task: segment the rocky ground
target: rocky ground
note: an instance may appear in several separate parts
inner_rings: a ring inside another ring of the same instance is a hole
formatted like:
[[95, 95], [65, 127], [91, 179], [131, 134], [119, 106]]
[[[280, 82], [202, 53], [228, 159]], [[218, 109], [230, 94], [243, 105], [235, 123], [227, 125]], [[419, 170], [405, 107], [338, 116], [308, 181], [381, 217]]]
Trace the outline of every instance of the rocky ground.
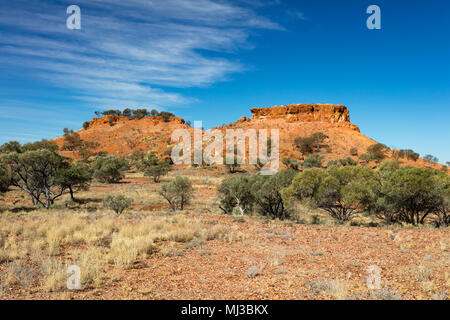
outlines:
[[[202, 169], [182, 172], [194, 182], [195, 196], [193, 203], [183, 212], [172, 213], [156, 192], [158, 185], [137, 174], [129, 174], [123, 183], [116, 185], [94, 184], [90, 191], [79, 193], [80, 204], [73, 204], [64, 199], [59, 202], [60, 206], [49, 211], [28, 209], [26, 197], [14, 206], [9, 203], [0, 216], [0, 245], [1, 299], [445, 299], [449, 297], [450, 229], [417, 228], [397, 226], [382, 226], [370, 227], [360, 224], [336, 226], [321, 213], [303, 212], [304, 218], [293, 221], [273, 221], [258, 217], [225, 216], [219, 213], [215, 196], [215, 189], [222, 177]], [[118, 217], [101, 207], [101, 198], [110, 193], [125, 193], [134, 199], [133, 209]], [[65, 268], [71, 264], [79, 264], [82, 270], [83, 288], [79, 290], [68, 290], [65, 286], [67, 277]], [[379, 289], [368, 289], [367, 280], [375, 280], [377, 267], [380, 272]], [[310, 219], [313, 214], [320, 218]]]

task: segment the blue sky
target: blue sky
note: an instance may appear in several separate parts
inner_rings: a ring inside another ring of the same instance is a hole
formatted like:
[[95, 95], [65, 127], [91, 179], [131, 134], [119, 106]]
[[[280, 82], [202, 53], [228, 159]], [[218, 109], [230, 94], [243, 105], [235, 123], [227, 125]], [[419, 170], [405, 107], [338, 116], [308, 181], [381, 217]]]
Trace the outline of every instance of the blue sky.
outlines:
[[[15, 0], [0, 2], [0, 143], [11, 140], [26, 142], [60, 136], [63, 127], [79, 129], [83, 122], [92, 118], [95, 110], [126, 107], [143, 107], [169, 110], [188, 120], [202, 120], [206, 128], [234, 121], [243, 115], [250, 115], [249, 108], [296, 103], [334, 103], [348, 105], [352, 122], [360, 126], [362, 133], [392, 147], [413, 149], [423, 155], [429, 153], [438, 157], [442, 163], [450, 160], [450, 2], [446, 0], [370, 0], [317, 0], [313, 1], [261, 0], [220, 1], [206, 0], [161, 0], [155, 1], [133, 0], [86, 0], [32, 1]], [[81, 7], [81, 30], [67, 30], [66, 25], [66, 8], [73, 3]], [[368, 30], [366, 8], [373, 3], [381, 8], [381, 30]]]

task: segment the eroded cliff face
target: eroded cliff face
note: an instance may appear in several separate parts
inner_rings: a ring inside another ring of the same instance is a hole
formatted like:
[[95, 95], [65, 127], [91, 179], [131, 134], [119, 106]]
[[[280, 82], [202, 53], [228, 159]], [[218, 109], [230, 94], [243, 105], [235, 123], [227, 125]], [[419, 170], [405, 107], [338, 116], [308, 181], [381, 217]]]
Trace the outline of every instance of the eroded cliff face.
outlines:
[[346, 127], [354, 130], [359, 131], [358, 127], [350, 122], [349, 111], [346, 106], [342, 105], [320, 104], [291, 104], [293, 105], [277, 106], [266, 108], [252, 108], [251, 110], [254, 120], [263, 119], [267, 120], [278, 119], [284, 119], [288, 122], [324, 122], [336, 124], [341, 127]]

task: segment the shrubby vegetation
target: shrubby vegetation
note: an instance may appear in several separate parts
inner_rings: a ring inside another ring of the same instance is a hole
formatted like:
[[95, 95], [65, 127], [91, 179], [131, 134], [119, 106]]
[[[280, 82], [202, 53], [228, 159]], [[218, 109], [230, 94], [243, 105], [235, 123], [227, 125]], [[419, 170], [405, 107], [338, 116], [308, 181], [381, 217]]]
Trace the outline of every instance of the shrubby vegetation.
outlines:
[[320, 132], [316, 132], [309, 136], [305, 137], [299, 137], [295, 138], [294, 143], [299, 149], [299, 151], [303, 154], [310, 154], [316, 152], [320, 150], [320, 146], [323, 141], [328, 138], [326, 135]]
[[420, 156], [419, 153], [417, 153], [410, 149], [403, 149], [399, 151], [399, 157], [401, 158], [405, 158], [405, 157], [410, 160], [417, 161], [417, 160], [419, 157]]
[[74, 192], [76, 192], [84, 190], [88, 190], [90, 183], [92, 179], [92, 175], [89, 167], [81, 163], [76, 163], [63, 168], [59, 171], [57, 175], [57, 183], [69, 191], [70, 196], [72, 201], [75, 201]]
[[348, 221], [354, 213], [361, 212], [368, 208], [373, 196], [376, 182], [375, 178], [375, 172], [368, 168], [352, 166], [348, 167], [339, 167], [333, 166], [325, 170], [310, 169], [296, 175], [291, 185], [287, 188], [283, 190], [283, 197], [286, 203], [290, 203], [292, 199], [305, 200], [309, 200], [309, 204], [324, 210], [340, 223]]
[[[60, 150], [65, 151], [72, 151], [78, 153], [78, 155], [85, 159], [89, 158], [89, 157], [95, 155], [91, 150], [99, 146], [99, 143], [95, 142], [86, 141], [82, 140], [78, 133], [68, 129], [64, 127], [63, 133], [64, 131], [64, 143]], [[41, 149], [43, 148], [38, 148]]]
[[5, 168], [2, 166], [0, 166], [0, 192], [5, 192], [7, 191], [9, 186], [10, 186], [11, 177], [9, 171]]
[[132, 199], [127, 197], [123, 195], [108, 195], [103, 201], [103, 206], [106, 208], [113, 210], [117, 215], [121, 215], [126, 209], [130, 208], [133, 201]]
[[254, 210], [260, 214], [269, 217], [273, 219], [277, 218], [284, 219], [289, 216], [289, 211], [286, 209], [281, 196], [281, 190], [286, 187], [289, 186], [295, 174], [295, 170], [283, 170], [274, 175], [263, 175], [259, 174], [248, 177], [248, 176], [231, 177], [223, 180], [218, 189], [220, 201], [220, 209], [225, 213], [230, 213], [237, 207], [242, 215], [246, 212]]
[[124, 177], [124, 173], [129, 169], [129, 165], [126, 159], [120, 158], [112, 155], [110, 156], [101, 156], [96, 158], [93, 162], [91, 166], [91, 170], [93, 171], [93, 177], [99, 181], [105, 183], [117, 183], [121, 181]]
[[436, 157], [432, 155], [428, 154], [426, 155], [425, 155], [423, 159], [427, 161], [436, 163], [439, 162], [439, 159]]
[[170, 206], [171, 210], [184, 210], [185, 205], [189, 204], [193, 194], [192, 184], [188, 178], [178, 176], [171, 181], [166, 183], [162, 183], [161, 188], [157, 191], [163, 198], [167, 200]]
[[385, 151], [389, 149], [386, 146], [386, 145], [379, 143], [377, 143], [372, 145], [367, 148], [367, 152], [370, 157], [370, 160], [375, 160], [379, 161], [384, 159], [386, 157], [385, 155]]
[[375, 204], [371, 209], [374, 212], [385, 218], [388, 222], [406, 222], [414, 225], [423, 224], [426, 218], [433, 214], [437, 225], [448, 224], [448, 219], [450, 191], [450, 176], [428, 168], [424, 169], [408, 167], [395, 169], [390, 171], [390, 174], [381, 175], [380, 186]]
[[170, 165], [168, 161], [161, 161], [158, 157], [155, 152], [149, 152], [146, 157], [142, 158], [140, 167], [144, 171], [144, 175], [147, 176], [153, 177], [153, 181], [156, 183], [160, 182], [160, 177], [167, 174], [169, 170]]
[[8, 152], [0, 154], [0, 163], [2, 167], [8, 175], [10, 185], [17, 187], [27, 193], [30, 197], [33, 205], [41, 205], [48, 209], [54, 202], [58, 198], [68, 191], [73, 199], [73, 191], [87, 188], [91, 179], [89, 172], [83, 166], [72, 164], [72, 160], [61, 156], [56, 153], [46, 149], [24, 151], [24, 148], [20, 148], [20, 152]]
[[304, 160], [301, 164], [302, 164], [303, 168], [321, 168], [322, 166], [322, 162], [324, 157], [317, 154], [314, 154]]
[[[323, 210], [339, 223], [348, 222], [356, 213], [367, 213], [382, 219], [387, 223], [406, 223], [415, 225], [422, 224], [428, 221], [438, 226], [449, 226], [450, 177], [442, 172], [429, 168], [424, 169], [408, 167], [400, 168], [399, 163], [394, 160], [381, 162], [376, 170], [365, 167], [356, 166], [354, 160], [342, 159], [328, 164], [328, 169], [312, 168], [299, 172], [291, 169], [282, 171], [272, 176], [263, 176], [259, 174], [248, 176], [238, 176], [224, 179], [218, 189], [218, 194], [220, 202], [219, 208], [225, 213], [231, 213], [236, 209], [241, 215], [255, 213], [272, 218], [286, 219], [292, 214], [294, 201], [299, 201], [310, 208]], [[289, 166], [287, 158], [284, 163]]]
[[303, 165], [302, 164], [302, 162], [298, 160], [290, 158], [284, 158], [283, 157], [282, 162], [287, 168], [295, 170], [299, 170], [299, 166]]
[[160, 116], [162, 117], [164, 121], [168, 121], [169, 118], [175, 116], [174, 114], [166, 111], [162, 111], [160, 112], [153, 108], [150, 112], [145, 109], [136, 109], [134, 110], [127, 108], [122, 111], [120, 110], [108, 110], [101, 112], [97, 111], [94, 113], [98, 116], [102, 115], [105, 116], [111, 115], [114, 116], [120, 116], [131, 117], [140, 119], [145, 117], [154, 116]]

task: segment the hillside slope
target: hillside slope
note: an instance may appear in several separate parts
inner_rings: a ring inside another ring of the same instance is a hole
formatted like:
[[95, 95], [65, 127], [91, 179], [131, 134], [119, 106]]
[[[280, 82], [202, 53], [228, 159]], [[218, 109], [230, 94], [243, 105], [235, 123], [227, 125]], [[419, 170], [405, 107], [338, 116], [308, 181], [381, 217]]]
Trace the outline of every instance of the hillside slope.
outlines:
[[[251, 108], [252, 118], [241, 117], [237, 122], [216, 128], [224, 132], [228, 129], [270, 129], [278, 129], [280, 136], [280, 159], [289, 158], [302, 160], [306, 157], [294, 145], [295, 138], [300, 136], [305, 137], [317, 132], [324, 133], [328, 138], [323, 142], [319, 152], [324, 158], [324, 165], [327, 161], [350, 157], [358, 161], [359, 155], [367, 152], [367, 148], [377, 142], [361, 133], [358, 126], [350, 122], [349, 110], [344, 105], [316, 104], [293, 104], [295, 105], [278, 106], [266, 108]], [[181, 118], [173, 117], [166, 121], [161, 117], [146, 117], [141, 119], [112, 116], [107, 116], [102, 118], [95, 118], [89, 122], [89, 128], [76, 131], [84, 141], [96, 142], [100, 145], [92, 151], [106, 151], [111, 154], [122, 155], [127, 155], [137, 150], [146, 152], [153, 150], [159, 153], [169, 153], [174, 144], [170, 142], [173, 129], [188, 129], [192, 134], [194, 129]], [[442, 165], [428, 162], [420, 158], [416, 161], [400, 158], [400, 164], [421, 167], [429, 166], [439, 169]], [[77, 154], [63, 150], [62, 155], [78, 158]], [[55, 140], [60, 147], [64, 144], [64, 139], [61, 137]], [[351, 148], [357, 149], [358, 156], [351, 156]], [[391, 150], [385, 153], [387, 159], [393, 159]], [[375, 162], [368, 165], [375, 166]]]

